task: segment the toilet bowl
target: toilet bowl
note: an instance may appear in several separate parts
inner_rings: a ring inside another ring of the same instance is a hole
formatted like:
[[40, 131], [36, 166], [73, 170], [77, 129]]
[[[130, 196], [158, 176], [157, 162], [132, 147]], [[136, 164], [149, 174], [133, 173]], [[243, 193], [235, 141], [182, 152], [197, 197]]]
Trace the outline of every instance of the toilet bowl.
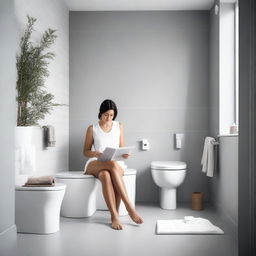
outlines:
[[[102, 192], [102, 187], [101, 182], [92, 175], [84, 174], [80, 171], [71, 171], [59, 173], [55, 175], [56, 181], [66, 184], [67, 186], [66, 192], [63, 201], [61, 209], [61, 216], [66, 217], [80, 218], [87, 217], [91, 216], [97, 210], [108, 210]], [[136, 177], [136, 170], [132, 169], [126, 169], [123, 178], [129, 198], [132, 204], [135, 205], [135, 199]], [[128, 213], [122, 201], [119, 208], [119, 215], [122, 216], [129, 214]]]
[[66, 217], [80, 218], [84, 217], [88, 217], [94, 214], [96, 210], [96, 178], [92, 175], [85, 175], [80, 171], [71, 171], [69, 172], [65, 172], [57, 173], [55, 176], [56, 181], [66, 184], [67, 186], [61, 209], [61, 216]]
[[175, 161], [153, 161], [151, 164], [151, 169], [152, 177], [156, 185], [159, 186], [160, 190], [160, 207], [164, 209], [176, 209], [177, 207], [176, 191], [178, 186], [180, 186], [183, 182], [185, 178], [186, 172], [186, 167], [187, 167], [185, 162]]
[[42, 234], [54, 233], [59, 231], [60, 215], [60, 210], [62, 201], [65, 193], [66, 185], [57, 183], [56, 182], [55, 186], [49, 187], [24, 187], [20, 185], [15, 185], [15, 220], [17, 228], [17, 232], [25, 233]]

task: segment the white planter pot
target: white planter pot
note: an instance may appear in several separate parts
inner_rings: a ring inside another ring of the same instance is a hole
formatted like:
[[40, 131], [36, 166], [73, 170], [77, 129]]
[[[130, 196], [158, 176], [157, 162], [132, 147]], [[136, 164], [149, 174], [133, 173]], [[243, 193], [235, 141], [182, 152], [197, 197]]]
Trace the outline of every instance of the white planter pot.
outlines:
[[31, 144], [32, 138], [32, 132], [33, 126], [17, 126], [15, 130], [15, 146], [18, 147], [26, 145]]
[[35, 170], [35, 147], [33, 143], [32, 142], [32, 137], [33, 127], [31, 126], [25, 127], [21, 126], [17, 126], [15, 130], [15, 169], [16, 175], [23, 174], [32, 174]]

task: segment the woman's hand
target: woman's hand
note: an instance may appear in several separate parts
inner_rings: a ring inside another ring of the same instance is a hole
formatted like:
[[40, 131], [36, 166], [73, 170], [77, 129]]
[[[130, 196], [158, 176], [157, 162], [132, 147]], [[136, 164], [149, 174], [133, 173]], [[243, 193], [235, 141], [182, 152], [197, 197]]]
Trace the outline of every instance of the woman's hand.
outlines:
[[128, 159], [130, 156], [130, 154], [124, 154], [121, 156], [125, 159]]
[[102, 154], [102, 153], [98, 151], [94, 151], [94, 157], [99, 158]]

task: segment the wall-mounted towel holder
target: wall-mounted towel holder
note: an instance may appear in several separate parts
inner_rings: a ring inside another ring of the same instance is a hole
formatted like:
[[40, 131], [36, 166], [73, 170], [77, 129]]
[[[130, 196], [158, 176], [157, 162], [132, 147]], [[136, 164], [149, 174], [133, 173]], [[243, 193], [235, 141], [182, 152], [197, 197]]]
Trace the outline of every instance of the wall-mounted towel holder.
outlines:
[[55, 130], [53, 126], [49, 125], [41, 127], [43, 128], [43, 139], [45, 149], [47, 147], [54, 147], [56, 142], [55, 137]]
[[219, 147], [220, 143], [219, 141], [219, 137], [215, 138], [213, 138], [215, 139], [211, 141], [212, 146], [213, 144], [214, 154], [214, 172], [217, 173], [219, 169]]
[[215, 141], [211, 141], [211, 142], [214, 146], [218, 146], [219, 144], [219, 142], [216, 138]]

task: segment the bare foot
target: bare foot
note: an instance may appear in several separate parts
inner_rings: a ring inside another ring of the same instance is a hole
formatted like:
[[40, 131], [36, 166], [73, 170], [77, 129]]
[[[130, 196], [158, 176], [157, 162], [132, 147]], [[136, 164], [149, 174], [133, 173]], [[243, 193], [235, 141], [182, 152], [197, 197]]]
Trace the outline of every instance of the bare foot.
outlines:
[[128, 213], [132, 220], [137, 224], [141, 224], [143, 223], [143, 219], [139, 216], [135, 209], [131, 209], [133, 210], [128, 211]]
[[120, 223], [118, 218], [112, 218], [112, 225], [111, 225], [113, 229], [118, 230], [122, 230], [123, 228], [122, 224]]

